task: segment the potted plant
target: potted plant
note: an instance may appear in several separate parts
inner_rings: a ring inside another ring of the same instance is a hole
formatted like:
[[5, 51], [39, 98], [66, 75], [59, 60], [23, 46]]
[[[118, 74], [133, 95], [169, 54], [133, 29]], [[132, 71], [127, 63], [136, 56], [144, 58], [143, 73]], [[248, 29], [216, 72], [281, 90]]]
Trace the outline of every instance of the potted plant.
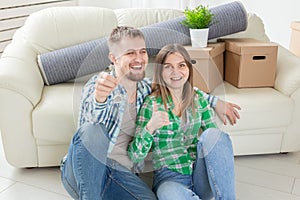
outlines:
[[184, 12], [185, 18], [181, 23], [189, 28], [191, 37], [192, 47], [206, 47], [207, 45], [208, 36], [209, 26], [211, 23], [214, 16], [208, 8], [208, 7], [201, 5], [200, 5], [193, 9], [186, 8], [183, 12]]

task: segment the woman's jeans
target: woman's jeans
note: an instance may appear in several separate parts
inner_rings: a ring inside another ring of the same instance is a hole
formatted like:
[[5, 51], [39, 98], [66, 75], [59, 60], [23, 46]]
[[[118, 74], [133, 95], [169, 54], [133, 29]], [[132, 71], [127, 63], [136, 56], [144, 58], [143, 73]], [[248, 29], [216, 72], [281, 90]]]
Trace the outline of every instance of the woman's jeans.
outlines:
[[106, 137], [107, 133], [105, 126], [99, 125], [88, 124], [83, 126], [77, 131], [72, 140], [69, 149], [67, 158], [63, 162], [61, 168], [62, 171], [61, 176], [62, 181], [65, 188], [72, 198], [84, 200], [115, 200], [119, 199], [126, 200], [148, 200], [156, 199], [155, 195], [145, 183], [137, 176], [128, 169], [117, 162], [108, 158], [107, 159], [107, 154], [109, 143], [109, 139]]
[[235, 200], [235, 188], [234, 165], [234, 159], [231, 141], [228, 135], [215, 128], [211, 128], [203, 132], [200, 137], [197, 147], [197, 158], [194, 164], [193, 175], [183, 175], [165, 168], [155, 171], [154, 176], [154, 181], [153, 186], [159, 200], [171, 200], [175, 199], [186, 200], [198, 200], [200, 199], [205, 200], [213, 198], [216, 200]]

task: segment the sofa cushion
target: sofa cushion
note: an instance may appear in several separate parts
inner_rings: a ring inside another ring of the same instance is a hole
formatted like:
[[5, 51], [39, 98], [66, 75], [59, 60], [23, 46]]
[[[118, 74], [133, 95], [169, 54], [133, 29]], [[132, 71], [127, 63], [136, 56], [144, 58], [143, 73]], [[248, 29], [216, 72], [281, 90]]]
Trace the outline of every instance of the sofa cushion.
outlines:
[[291, 122], [292, 114], [294, 106], [294, 103], [292, 99], [279, 92], [273, 88], [244, 88], [240, 89], [226, 82], [213, 91], [213, 95], [214, 94], [227, 101], [232, 102], [240, 106], [243, 109], [239, 111], [241, 118], [235, 126], [229, 126], [223, 127], [227, 132], [236, 131], [242, 131], [259, 129], [278, 128], [287, 127]]
[[84, 82], [80, 83], [76, 83], [74, 88], [74, 83], [66, 83], [50, 86], [45, 86], [42, 96], [41, 100], [37, 106], [34, 110], [32, 114], [32, 123], [33, 133], [34, 137], [38, 140], [50, 141], [54, 141], [58, 143], [63, 144], [69, 143], [77, 127], [77, 118], [79, 106], [81, 92]]
[[117, 27], [117, 21], [116, 16], [113, 10], [105, 8], [93, 7], [54, 7], [50, 8], [44, 9], [30, 15], [27, 19], [24, 26], [22, 28], [22, 33], [18, 39], [23, 40], [31, 45], [37, 54], [40, 54], [78, 44], [106, 36], [111, 32], [112, 28]]
[[183, 16], [183, 12], [181, 10], [171, 9], [141, 9], [130, 8], [126, 9], [117, 9], [114, 11], [118, 20], [118, 25], [121, 26], [130, 26], [138, 28], [168, 20], [173, 19], [180, 16]]
[[279, 45], [278, 52], [277, 67], [275, 83], [275, 88], [284, 94], [289, 96], [294, 92], [300, 87], [300, 69], [299, 64], [300, 58], [295, 55], [286, 49]]

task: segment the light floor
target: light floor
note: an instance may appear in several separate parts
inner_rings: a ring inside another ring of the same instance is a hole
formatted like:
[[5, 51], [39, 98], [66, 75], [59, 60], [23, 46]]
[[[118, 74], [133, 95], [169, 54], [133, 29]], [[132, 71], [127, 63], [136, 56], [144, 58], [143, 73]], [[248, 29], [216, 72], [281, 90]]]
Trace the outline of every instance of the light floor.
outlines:
[[[300, 152], [283, 154], [273, 155], [247, 156], [235, 157], [236, 182], [237, 198], [241, 200], [300, 200]], [[9, 165], [5, 159], [1, 139], [0, 140], [0, 200], [65, 200], [70, 199], [64, 189], [60, 181], [60, 172], [57, 167], [51, 168], [17, 169]], [[145, 177], [149, 179], [147, 174]]]

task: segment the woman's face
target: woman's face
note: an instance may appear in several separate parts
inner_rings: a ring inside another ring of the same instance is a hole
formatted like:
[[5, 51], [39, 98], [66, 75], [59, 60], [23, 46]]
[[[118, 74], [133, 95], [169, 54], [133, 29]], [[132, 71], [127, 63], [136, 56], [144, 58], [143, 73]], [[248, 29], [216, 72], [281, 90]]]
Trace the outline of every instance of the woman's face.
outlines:
[[162, 76], [163, 79], [169, 89], [178, 90], [178, 89], [182, 91], [184, 86], [184, 85], [188, 79], [189, 75], [189, 69], [185, 61], [183, 56], [179, 53], [175, 52], [176, 53], [169, 54], [166, 59], [163, 65]]

